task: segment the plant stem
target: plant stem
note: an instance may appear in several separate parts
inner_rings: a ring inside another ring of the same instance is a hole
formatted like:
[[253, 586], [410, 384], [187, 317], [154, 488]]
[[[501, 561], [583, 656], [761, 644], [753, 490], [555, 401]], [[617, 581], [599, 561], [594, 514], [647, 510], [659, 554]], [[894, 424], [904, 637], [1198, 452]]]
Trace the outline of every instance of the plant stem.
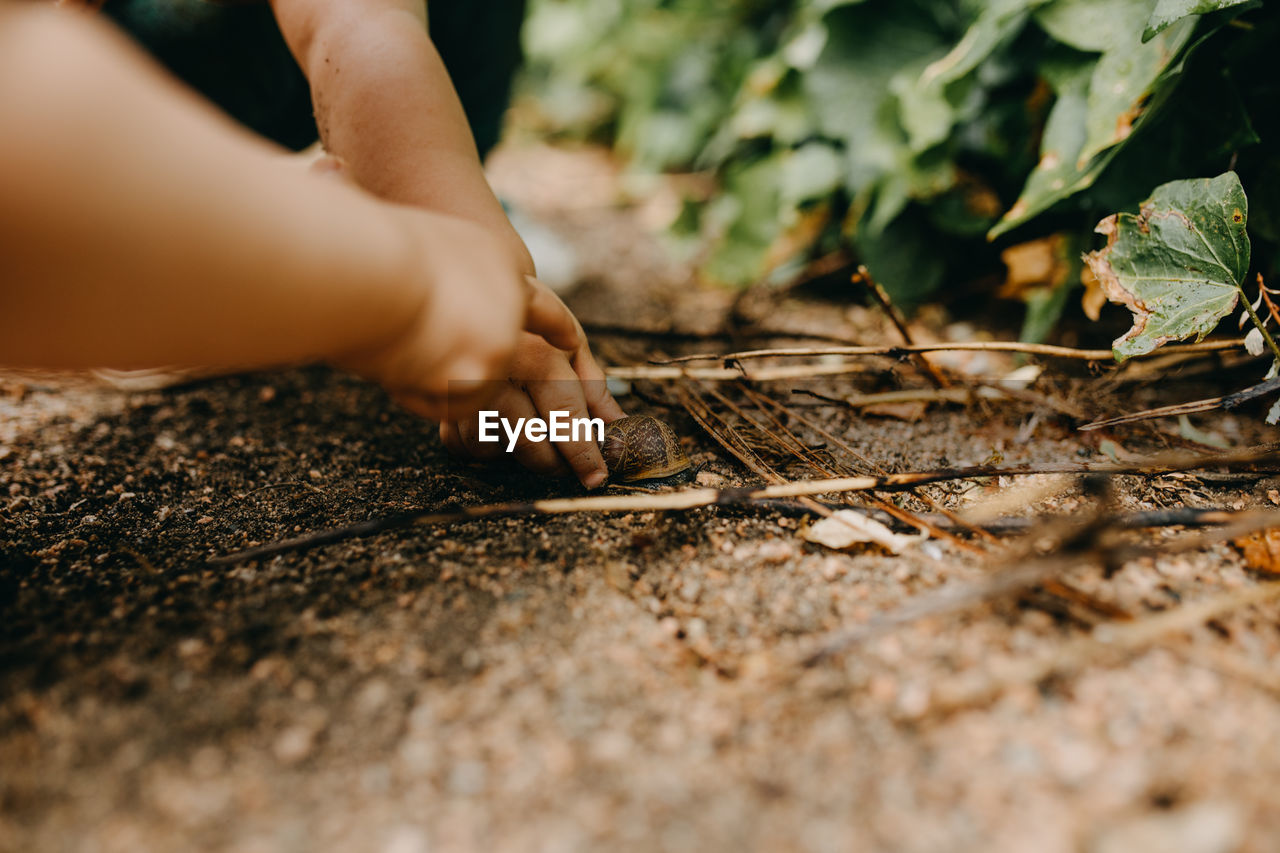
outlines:
[[1236, 285], [1241, 295], [1242, 301], [1249, 316], [1255, 326], [1261, 333], [1273, 354], [1277, 363], [1280, 364], [1280, 347], [1273, 338], [1251, 304], [1248, 295], [1245, 291], [1243, 285]]

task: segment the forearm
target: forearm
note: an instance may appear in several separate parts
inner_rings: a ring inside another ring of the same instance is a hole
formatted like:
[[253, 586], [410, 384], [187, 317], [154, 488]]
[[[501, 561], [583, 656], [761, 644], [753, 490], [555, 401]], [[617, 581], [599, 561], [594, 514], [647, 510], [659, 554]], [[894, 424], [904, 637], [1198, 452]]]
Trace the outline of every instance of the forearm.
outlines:
[[283, 166], [274, 148], [237, 129], [161, 74], [103, 25], [65, 12], [0, 4], [0, 126], [9, 129], [0, 135], [0, 363], [64, 367], [178, 364], [264, 365], [331, 357], [395, 332], [383, 326], [413, 316], [418, 295], [396, 283], [414, 250], [388, 210], [354, 190]]
[[427, 35], [421, 0], [375, 0], [361, 4], [338, 0], [273, 0], [278, 20], [311, 85], [319, 128], [328, 151], [342, 157], [357, 183], [382, 197], [431, 209], [475, 222], [507, 242], [530, 274], [532, 263], [485, 178], [465, 115], [441, 59]]

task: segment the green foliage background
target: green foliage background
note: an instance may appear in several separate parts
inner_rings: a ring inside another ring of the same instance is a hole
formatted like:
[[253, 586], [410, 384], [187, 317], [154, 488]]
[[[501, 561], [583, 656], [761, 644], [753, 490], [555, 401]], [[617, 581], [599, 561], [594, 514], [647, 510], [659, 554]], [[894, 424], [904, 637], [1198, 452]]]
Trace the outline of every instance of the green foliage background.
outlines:
[[[715, 196], [689, 205], [675, 227], [711, 241], [702, 269], [711, 278], [735, 284], [788, 276], [808, 257], [848, 244], [900, 301], [917, 301], [949, 282], [972, 281], [998, 268], [999, 248], [1050, 234], [1063, 234], [1071, 259], [1092, 244], [1091, 229], [1104, 214], [1135, 207], [1160, 182], [1237, 170], [1254, 207], [1250, 227], [1263, 272], [1273, 272], [1280, 227], [1280, 84], [1273, 53], [1280, 44], [1280, 4], [1239, 0], [533, 0], [525, 30], [528, 90], [535, 93], [542, 121], [552, 132], [611, 141], [641, 170], [705, 170], [718, 177]], [[1064, 300], [1052, 297], [1039, 302], [1041, 329]]]

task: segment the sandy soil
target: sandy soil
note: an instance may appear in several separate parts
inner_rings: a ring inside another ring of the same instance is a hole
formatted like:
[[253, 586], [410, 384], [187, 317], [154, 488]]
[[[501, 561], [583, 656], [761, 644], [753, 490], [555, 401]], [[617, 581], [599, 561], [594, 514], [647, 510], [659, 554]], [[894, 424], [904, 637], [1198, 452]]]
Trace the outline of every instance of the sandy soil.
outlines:
[[[1195, 627], [1080, 655], [1069, 651], [1091, 636], [1267, 581], [1229, 542], [1133, 560], [1109, 578], [1086, 552], [1061, 573], [1069, 591], [1042, 588], [908, 623], [808, 668], [799, 661], [832, 634], [945, 589], [980, 583], [1030, 548], [1018, 539], [933, 539], [896, 557], [874, 546], [836, 553], [801, 540], [802, 519], [754, 508], [499, 520], [399, 532], [220, 570], [203, 562], [247, 545], [411, 509], [574, 494], [571, 484], [449, 460], [429, 427], [396, 410], [379, 390], [319, 367], [126, 394], [88, 383], [12, 374], [0, 382], [0, 851], [111, 851], [749, 850], [846, 851], [1269, 851], [1280, 845], [1280, 603], [1235, 608]], [[534, 150], [501, 155], [494, 176], [505, 192], [580, 246], [584, 284], [569, 297], [586, 322], [711, 331], [745, 318], [873, 340], [892, 340], [875, 313], [799, 290], [745, 298], [692, 285], [686, 271], [658, 251], [651, 230], [670, 201], [648, 186], [636, 202], [603, 156]], [[839, 470], [915, 470], [984, 462], [1091, 461], [1189, 446], [1168, 423], [1083, 435], [1071, 418], [1028, 402], [932, 408], [918, 420], [864, 416], [788, 394], [795, 383], [765, 389], [855, 447], [868, 463], [797, 427]], [[1118, 478], [1114, 513], [1177, 506], [1258, 507], [1280, 500], [1268, 476]], [[1171, 368], [1141, 384], [1108, 387], [1056, 364], [1031, 390], [1099, 412], [1192, 398], [1207, 391], [1190, 367]], [[703, 482], [757, 483], [675, 406], [671, 387], [651, 382], [622, 402], [670, 418], [704, 468]], [[1014, 497], [1004, 516], [1087, 515], [1097, 503], [1068, 478]], [[828, 393], [922, 385], [910, 364], [872, 360], [867, 373], [821, 384]], [[597, 348], [612, 362], [731, 343], [601, 336]], [[1014, 493], [1023, 478], [929, 486], [938, 503], [959, 509]], [[1273, 439], [1253, 409], [1195, 422], [1236, 447]], [[1193, 534], [1180, 528], [1127, 534], [1133, 543], [1176, 543]], [[763, 457], [792, 477], [815, 476], [804, 464], [761, 447]], [[927, 312], [921, 334], [968, 333]], [[984, 357], [970, 371], [1004, 371], [1014, 362]]]

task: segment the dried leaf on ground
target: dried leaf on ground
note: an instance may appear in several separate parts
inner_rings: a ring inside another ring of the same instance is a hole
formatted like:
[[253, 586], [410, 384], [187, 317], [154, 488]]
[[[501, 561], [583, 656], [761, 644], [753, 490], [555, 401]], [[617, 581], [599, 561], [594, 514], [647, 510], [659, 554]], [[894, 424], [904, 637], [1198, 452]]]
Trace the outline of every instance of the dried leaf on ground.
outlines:
[[861, 543], [872, 543], [880, 545], [897, 555], [912, 545], [922, 542], [928, 538], [928, 533], [915, 536], [896, 534], [884, 525], [853, 510], [838, 510], [829, 517], [821, 519], [803, 532], [804, 540], [837, 550], [842, 550]]
[[1280, 576], [1280, 528], [1269, 528], [1235, 540], [1235, 544], [1241, 551], [1246, 563], [1250, 569], [1264, 574]]
[[1071, 271], [1063, 252], [1064, 235], [1055, 234], [1049, 236], [1011, 246], [1001, 253], [1001, 260], [1006, 268], [1006, 278], [999, 292], [1000, 297], [1014, 299], [1025, 299], [1031, 290], [1047, 288], [1052, 289], [1062, 284]]

